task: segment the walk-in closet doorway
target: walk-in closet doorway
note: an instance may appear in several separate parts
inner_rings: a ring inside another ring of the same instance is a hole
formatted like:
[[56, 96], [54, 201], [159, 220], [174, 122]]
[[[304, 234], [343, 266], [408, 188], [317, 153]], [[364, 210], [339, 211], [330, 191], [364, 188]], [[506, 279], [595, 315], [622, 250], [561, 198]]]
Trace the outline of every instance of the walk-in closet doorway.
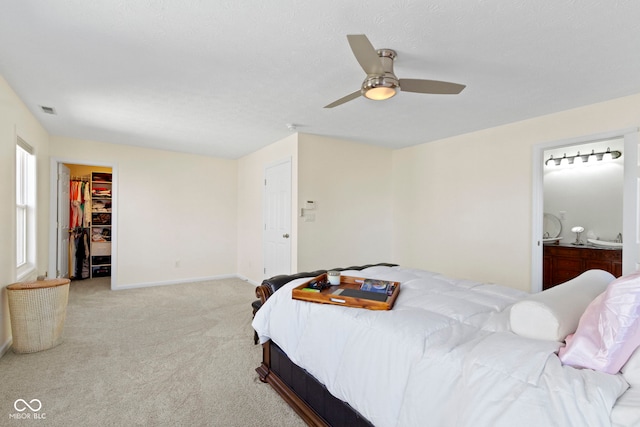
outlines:
[[50, 210], [51, 224], [56, 225], [50, 229], [49, 261], [48, 276], [69, 278], [73, 280], [82, 280], [97, 277], [110, 277], [111, 289], [115, 286], [117, 254], [116, 249], [117, 173], [114, 165], [94, 163], [89, 164], [70, 159], [52, 159], [51, 163]]

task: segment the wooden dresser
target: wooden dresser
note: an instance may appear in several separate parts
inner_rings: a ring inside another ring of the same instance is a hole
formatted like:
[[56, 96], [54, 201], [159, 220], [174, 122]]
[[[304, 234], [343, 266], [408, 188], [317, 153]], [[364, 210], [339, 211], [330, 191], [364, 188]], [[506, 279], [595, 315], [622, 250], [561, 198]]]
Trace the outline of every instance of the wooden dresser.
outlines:
[[622, 272], [622, 249], [613, 249], [599, 248], [587, 245], [579, 246], [568, 244], [545, 244], [543, 248], [543, 289], [547, 289], [576, 277], [583, 272], [592, 269], [599, 269], [607, 271], [617, 277], [621, 276]]

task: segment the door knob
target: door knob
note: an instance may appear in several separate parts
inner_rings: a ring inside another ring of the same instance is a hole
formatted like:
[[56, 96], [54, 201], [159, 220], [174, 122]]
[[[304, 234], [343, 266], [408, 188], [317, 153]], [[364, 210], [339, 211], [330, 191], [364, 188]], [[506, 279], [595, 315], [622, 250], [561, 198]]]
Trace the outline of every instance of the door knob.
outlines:
[[284, 233], [282, 237], [285, 238], [289, 238], [289, 234], [287, 232], [285, 235]]

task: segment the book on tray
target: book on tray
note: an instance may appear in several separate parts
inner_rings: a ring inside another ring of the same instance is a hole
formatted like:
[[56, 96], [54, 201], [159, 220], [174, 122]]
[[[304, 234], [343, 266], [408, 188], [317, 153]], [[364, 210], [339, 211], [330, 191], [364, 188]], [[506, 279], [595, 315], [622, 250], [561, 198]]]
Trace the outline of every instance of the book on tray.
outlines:
[[361, 285], [360, 289], [364, 291], [387, 294], [389, 289], [393, 284], [393, 282], [389, 281], [373, 279], [365, 279]]

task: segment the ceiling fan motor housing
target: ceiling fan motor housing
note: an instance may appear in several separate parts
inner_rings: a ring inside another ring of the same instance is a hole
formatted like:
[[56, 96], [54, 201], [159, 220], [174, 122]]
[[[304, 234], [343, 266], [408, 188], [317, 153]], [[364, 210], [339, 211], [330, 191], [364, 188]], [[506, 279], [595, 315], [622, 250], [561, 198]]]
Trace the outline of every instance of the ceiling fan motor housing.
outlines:
[[370, 99], [378, 100], [387, 99], [395, 95], [399, 87], [399, 83], [398, 79], [393, 72], [393, 62], [397, 55], [395, 51], [390, 49], [378, 49], [377, 53], [382, 64], [383, 70], [383, 74], [371, 74], [367, 76], [362, 85], [361, 90], [362, 95]]

